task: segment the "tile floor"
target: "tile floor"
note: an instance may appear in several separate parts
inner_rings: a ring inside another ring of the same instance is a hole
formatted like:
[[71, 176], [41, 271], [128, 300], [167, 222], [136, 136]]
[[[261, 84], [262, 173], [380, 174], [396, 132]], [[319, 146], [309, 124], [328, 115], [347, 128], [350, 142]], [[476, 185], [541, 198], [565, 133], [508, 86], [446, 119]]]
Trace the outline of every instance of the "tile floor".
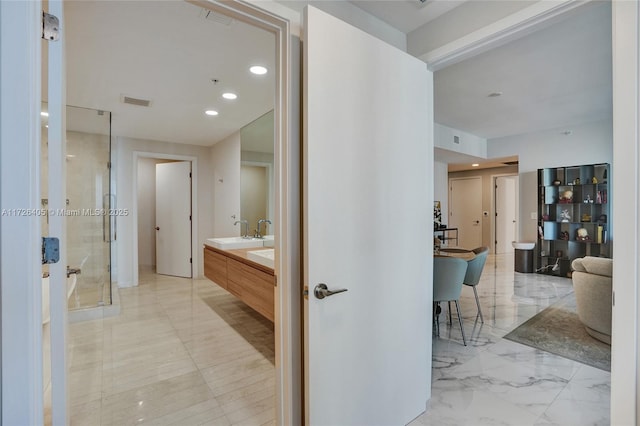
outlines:
[[146, 274], [141, 276], [140, 285], [134, 288], [120, 289], [121, 313], [118, 317], [70, 324], [69, 359], [70, 416], [72, 425], [126, 425], [141, 424], [164, 425], [252, 425], [275, 424], [275, 382], [273, 325], [234, 297], [207, 280], [193, 280]]
[[609, 425], [610, 391], [610, 373], [570, 360], [503, 339], [506, 334], [560, 298], [573, 291], [570, 279], [533, 274], [513, 273], [513, 255], [489, 256], [478, 289], [485, 322], [475, 321], [476, 307], [472, 288], [463, 288], [461, 306], [468, 346], [463, 346], [459, 325], [455, 320], [453, 326], [447, 325], [446, 310], [441, 315], [440, 337], [433, 340], [432, 398], [427, 412], [414, 421], [410, 426], [427, 425], [563, 425]]
[[[274, 359], [273, 326], [239, 301], [207, 280], [191, 280], [143, 274], [139, 287], [119, 290], [123, 313], [115, 318], [71, 324], [69, 344], [70, 364], [71, 425], [124, 425], [143, 424], [166, 425], [253, 425], [274, 424]], [[479, 288], [485, 323], [474, 322], [476, 309], [472, 290], [464, 287], [461, 304], [469, 346], [463, 346], [457, 322], [450, 329], [442, 316], [440, 338], [434, 338], [432, 397], [428, 411], [410, 425], [609, 425], [610, 373], [505, 340], [504, 335], [572, 290], [570, 280], [539, 275], [513, 273], [513, 256], [489, 256]]]

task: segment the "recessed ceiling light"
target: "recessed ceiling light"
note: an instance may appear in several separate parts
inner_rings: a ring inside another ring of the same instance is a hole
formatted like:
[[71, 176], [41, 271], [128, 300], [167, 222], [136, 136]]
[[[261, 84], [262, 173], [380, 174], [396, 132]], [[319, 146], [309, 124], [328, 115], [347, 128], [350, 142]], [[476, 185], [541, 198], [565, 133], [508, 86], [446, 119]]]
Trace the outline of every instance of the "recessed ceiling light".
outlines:
[[488, 97], [498, 97], [502, 96], [503, 93], [499, 91], [495, 91], [497, 92], [493, 92], [488, 95]]
[[219, 113], [217, 111], [213, 110], [209, 110], [205, 111], [205, 114], [211, 116], [217, 116]]
[[42, 111], [41, 114], [41, 116], [46, 117], [50, 116], [49, 115], [49, 113], [45, 111]]
[[227, 92], [222, 94], [222, 97], [229, 100], [233, 100], [237, 98], [237, 95], [235, 93]]
[[478, 163], [474, 163], [473, 162], [472, 167], [479, 167], [479, 164]]
[[250, 68], [250, 72], [257, 75], [263, 75], [267, 73], [267, 68], [266, 68], [262, 66], [251, 66]]

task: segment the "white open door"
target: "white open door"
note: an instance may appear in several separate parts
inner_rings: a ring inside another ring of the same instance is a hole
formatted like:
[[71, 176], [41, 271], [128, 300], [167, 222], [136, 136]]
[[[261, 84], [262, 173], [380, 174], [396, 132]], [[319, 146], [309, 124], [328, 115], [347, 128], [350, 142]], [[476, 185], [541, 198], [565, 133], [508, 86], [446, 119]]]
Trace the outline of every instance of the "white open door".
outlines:
[[517, 231], [518, 203], [518, 176], [503, 176], [495, 178], [495, 207], [496, 211], [495, 222], [496, 235], [495, 236], [495, 254], [513, 253], [513, 247], [511, 243], [516, 240]]
[[[431, 369], [431, 349], [433, 158], [432, 76], [425, 63], [317, 9], [308, 6], [305, 19], [304, 68], [304, 277], [309, 293], [304, 302], [305, 385], [306, 425], [401, 425], [409, 422], [424, 411], [430, 395]], [[314, 288], [324, 282], [329, 290], [349, 290], [320, 299], [314, 295]]]
[[191, 163], [187, 161], [156, 164], [156, 272], [160, 274], [192, 278], [191, 227]]

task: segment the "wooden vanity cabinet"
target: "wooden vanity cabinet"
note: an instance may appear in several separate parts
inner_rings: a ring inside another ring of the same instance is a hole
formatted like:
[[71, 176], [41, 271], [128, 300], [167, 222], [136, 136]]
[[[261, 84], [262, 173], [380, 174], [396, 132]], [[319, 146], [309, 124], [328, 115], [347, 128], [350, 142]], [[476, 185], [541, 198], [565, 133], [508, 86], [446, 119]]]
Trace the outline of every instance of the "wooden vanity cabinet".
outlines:
[[218, 285], [227, 290], [227, 257], [211, 250], [204, 249], [204, 275]]
[[274, 321], [274, 303], [275, 277], [273, 269], [256, 263], [246, 258], [246, 250], [220, 250], [204, 245], [204, 272], [205, 276], [241, 300], [250, 307], [272, 322]]

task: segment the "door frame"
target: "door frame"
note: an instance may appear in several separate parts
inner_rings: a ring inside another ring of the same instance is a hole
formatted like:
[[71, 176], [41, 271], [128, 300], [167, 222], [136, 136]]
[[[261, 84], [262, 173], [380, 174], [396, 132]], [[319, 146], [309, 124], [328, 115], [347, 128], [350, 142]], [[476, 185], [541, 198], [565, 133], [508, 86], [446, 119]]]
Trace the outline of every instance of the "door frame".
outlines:
[[[635, 238], [614, 239], [613, 244], [616, 254], [615, 275], [635, 284], [624, 286], [614, 277], [614, 288], [618, 293], [618, 304], [613, 312], [613, 338], [620, 349], [613, 352], [611, 419], [614, 424], [632, 424], [640, 421], [636, 407], [638, 376], [637, 343], [640, 339], [638, 278], [640, 274], [635, 264], [640, 252], [638, 248], [640, 211], [635, 202], [640, 196], [638, 137], [640, 106], [638, 100], [640, 43], [637, 36], [640, 25], [640, 10], [635, 2], [614, 1], [613, 5], [614, 125], [614, 177], [625, 183], [625, 194], [615, 198], [614, 221], [630, 226], [626, 231]], [[204, 1], [193, 3], [232, 15], [246, 22], [261, 21], [277, 35], [278, 65], [277, 107], [280, 113], [276, 120], [277, 172], [276, 182], [277, 212], [276, 242], [279, 291], [276, 295], [276, 315], [283, 319], [276, 329], [277, 403], [277, 420], [283, 424], [295, 424], [300, 417], [300, 360], [299, 309], [300, 293], [299, 284], [300, 226], [298, 214], [299, 198], [299, 122], [287, 119], [299, 113], [299, 81], [290, 77], [300, 74], [299, 63], [292, 59], [292, 52], [299, 50], [299, 41], [290, 38], [290, 22], [278, 15], [296, 15], [277, 4], [259, 4], [273, 13], [244, 2], [209, 3]], [[41, 40], [38, 35], [41, 15], [41, 1], [26, 2], [0, 2], [0, 169], [0, 208], [39, 208], [39, 184], [34, 176], [39, 176]], [[23, 284], [40, 282], [40, 250], [38, 225], [34, 218], [21, 219], [1, 217], [0, 221], [1, 251], [0, 265], [2, 302], [0, 306], [1, 347], [2, 359], [0, 392], [3, 422], [39, 424], [42, 402], [41, 369], [36, 358], [41, 349], [40, 292]], [[527, 32], [585, 3], [566, 0], [562, 2], [540, 2], [490, 28], [484, 28], [422, 57], [433, 71], [462, 59], [464, 55], [480, 53], [508, 39]], [[633, 144], [635, 155], [629, 155], [630, 140]]]
[[[519, 199], [520, 195], [519, 184], [520, 179], [518, 173], [506, 173], [504, 174], [499, 174], [491, 175], [492, 186], [491, 197], [491, 209], [490, 214], [493, 219], [491, 222], [491, 234], [492, 238], [491, 251], [492, 253], [496, 253], [497, 243], [497, 227], [496, 220], [497, 216], [496, 201], [497, 201], [496, 192], [497, 178], [504, 177], [513, 176], [518, 178], [518, 199], [515, 201], [519, 211]], [[520, 223], [517, 223], [518, 227], [516, 230], [516, 237], [518, 234]]]
[[276, 424], [299, 424], [302, 417], [302, 341], [300, 324], [301, 320], [300, 245], [300, 124], [297, 119], [300, 115], [300, 41], [292, 36], [291, 22], [282, 16], [285, 8], [280, 5], [256, 1], [255, 5], [241, 0], [211, 2], [204, 0], [184, 0], [200, 7], [214, 11], [263, 29], [275, 35], [276, 53], [274, 120], [274, 180], [275, 184], [274, 235], [275, 260], [274, 265], [276, 285], [275, 294], [275, 316]]
[[[131, 211], [132, 219], [133, 246], [132, 250], [133, 278], [133, 284], [138, 285], [139, 279], [138, 250], [139, 246], [138, 235], [138, 160], [142, 158], [146, 158], [181, 161], [189, 161], [191, 164], [191, 237], [191, 256], [193, 260], [198, 257], [193, 255], [198, 252], [199, 248], [198, 241], [198, 201], [197, 197], [198, 189], [198, 164], [197, 157], [193, 156], [189, 156], [157, 153], [150, 152], [134, 151], [132, 165], [131, 193], [133, 194]], [[192, 278], [199, 277], [199, 263], [196, 261], [192, 261]]]

